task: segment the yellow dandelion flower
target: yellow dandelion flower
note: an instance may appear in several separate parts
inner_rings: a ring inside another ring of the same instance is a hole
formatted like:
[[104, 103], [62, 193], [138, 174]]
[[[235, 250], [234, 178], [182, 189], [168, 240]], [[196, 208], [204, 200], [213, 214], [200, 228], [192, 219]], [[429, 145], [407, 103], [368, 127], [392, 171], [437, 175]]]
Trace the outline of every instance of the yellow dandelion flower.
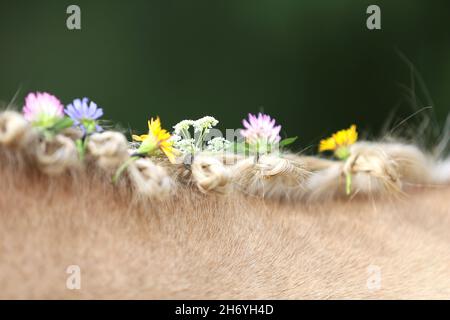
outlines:
[[320, 141], [319, 152], [322, 152], [330, 150], [335, 150], [336, 148], [336, 143], [334, 138], [333, 137], [329, 137], [331, 138], [324, 139]]
[[[334, 155], [341, 160], [346, 160], [350, 155], [350, 151], [349, 146], [355, 143], [358, 138], [358, 134], [356, 130], [356, 125], [353, 125], [348, 129], [341, 130], [335, 133], [329, 138], [320, 141], [319, 152], [328, 151], [334, 151]], [[345, 182], [346, 186], [346, 194], [350, 196], [352, 184], [352, 177], [350, 173], [347, 173]]]
[[319, 152], [328, 151], [328, 150], [338, 152], [339, 149], [343, 148], [347, 149], [347, 147], [355, 143], [358, 138], [358, 134], [356, 130], [356, 125], [353, 125], [348, 129], [341, 130], [335, 133], [329, 138], [320, 141]]
[[154, 121], [153, 117], [148, 123], [149, 130], [148, 134], [140, 135], [141, 136], [135, 135], [132, 136], [133, 140], [140, 142], [142, 143], [138, 150], [138, 153], [151, 154], [158, 149], [163, 152], [172, 163], [175, 162], [175, 151], [173, 148], [173, 142], [169, 140], [171, 137], [170, 133], [166, 130], [161, 128], [161, 122], [158, 116]]

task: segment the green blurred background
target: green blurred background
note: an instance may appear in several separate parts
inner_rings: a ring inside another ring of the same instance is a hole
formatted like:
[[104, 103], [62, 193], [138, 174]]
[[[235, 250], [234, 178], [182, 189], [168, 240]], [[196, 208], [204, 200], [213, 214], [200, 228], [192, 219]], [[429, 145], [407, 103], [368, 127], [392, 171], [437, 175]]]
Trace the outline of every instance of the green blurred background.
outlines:
[[[0, 100], [7, 103], [18, 93], [15, 102], [20, 108], [27, 91], [47, 91], [56, 95], [66, 104], [75, 98], [87, 96], [104, 108], [106, 117], [121, 124], [122, 128], [139, 132], [146, 131], [146, 118], [160, 114], [164, 127], [170, 127], [182, 119], [211, 115], [219, 119], [221, 128], [239, 128], [241, 120], [249, 112], [264, 111], [276, 117], [283, 126], [283, 136], [300, 136], [295, 148], [302, 148], [317, 143], [320, 138], [336, 130], [355, 123], [364, 131], [376, 134], [394, 109], [396, 119], [400, 120], [413, 113], [414, 109], [432, 105], [441, 125], [450, 109], [450, 1], [400, 0], [395, 1], [315, 0], [253, 0], [162, 0], [158, 1], [78, 0], [74, 1], [54, 0], [0, 0]], [[80, 5], [82, 14], [82, 31], [71, 31], [66, 28], [66, 8], [71, 4]], [[366, 28], [366, 7], [374, 3], [381, 7], [382, 30], [372, 32]], [[420, 82], [403, 56], [407, 57], [423, 78]]]

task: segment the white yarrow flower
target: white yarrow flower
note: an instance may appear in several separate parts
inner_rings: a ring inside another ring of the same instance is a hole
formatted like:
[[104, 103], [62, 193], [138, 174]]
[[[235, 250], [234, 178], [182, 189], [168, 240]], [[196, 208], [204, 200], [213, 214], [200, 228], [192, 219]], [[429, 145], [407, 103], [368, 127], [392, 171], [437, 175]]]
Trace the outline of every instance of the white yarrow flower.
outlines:
[[195, 145], [195, 141], [192, 137], [191, 139], [182, 139], [174, 143], [174, 147], [178, 150], [184, 154], [193, 153], [198, 152], [199, 151], [197, 147]]
[[[195, 121], [193, 120], [184, 120], [180, 122], [173, 127], [174, 128], [173, 137], [174, 147], [185, 155], [189, 153], [193, 155], [198, 152], [204, 149], [204, 141], [207, 135], [212, 127], [218, 124], [218, 121], [214, 118], [210, 116], [206, 116], [202, 118]], [[224, 143], [219, 140], [212, 139], [215, 141], [213, 142], [208, 142], [207, 148], [214, 150], [222, 148], [223, 150]], [[192, 138], [192, 132], [190, 132], [191, 126], [194, 128], [194, 138]]]
[[182, 121], [178, 123], [173, 127], [174, 129], [174, 133], [177, 135], [183, 134], [184, 132], [188, 132], [188, 131], [190, 127], [191, 126], [195, 124], [195, 121], [193, 120], [182, 120]]
[[220, 122], [213, 117], [209, 116], [206, 116], [202, 118], [195, 121], [193, 124], [195, 132], [201, 132], [204, 130], [205, 133], [208, 133], [211, 128], [219, 123]]
[[207, 142], [207, 151], [214, 152], [219, 152], [225, 150], [230, 146], [231, 142], [221, 137], [217, 137]]

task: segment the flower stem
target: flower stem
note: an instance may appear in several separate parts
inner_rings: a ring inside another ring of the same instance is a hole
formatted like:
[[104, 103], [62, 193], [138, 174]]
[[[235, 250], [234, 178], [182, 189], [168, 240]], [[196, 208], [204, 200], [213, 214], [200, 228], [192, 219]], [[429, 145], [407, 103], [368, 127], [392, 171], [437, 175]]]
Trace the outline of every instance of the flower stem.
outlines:
[[256, 150], [255, 163], [258, 163], [260, 158], [260, 143], [261, 142], [257, 141], [256, 146]]
[[183, 129], [182, 128], [181, 133], [184, 139], [190, 139], [191, 137], [189, 131], [187, 129]]
[[352, 178], [351, 173], [347, 173], [346, 176], [346, 195], [350, 195], [351, 194], [351, 190]]
[[140, 158], [138, 157], [140, 156], [132, 156], [120, 166], [112, 178], [112, 181], [114, 185], [118, 180], [119, 178], [126, 169], [130, 164]]
[[86, 141], [84, 137], [83, 139], [80, 139], [76, 140], [76, 145], [78, 152], [80, 160], [83, 161], [85, 156], [86, 145]]
[[203, 147], [203, 138], [205, 130], [203, 128], [202, 130], [198, 138], [198, 139], [195, 144], [196, 144], [196, 147], [202, 151]]

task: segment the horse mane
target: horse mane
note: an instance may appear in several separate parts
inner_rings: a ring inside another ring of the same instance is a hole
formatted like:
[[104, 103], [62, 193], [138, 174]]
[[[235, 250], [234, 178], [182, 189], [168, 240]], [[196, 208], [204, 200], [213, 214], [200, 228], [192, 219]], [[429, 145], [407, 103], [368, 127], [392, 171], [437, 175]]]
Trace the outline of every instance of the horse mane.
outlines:
[[[86, 160], [82, 164], [74, 154], [72, 132], [67, 132], [51, 142], [42, 142], [18, 114], [8, 110], [0, 117], [0, 298], [96, 298], [252, 299], [321, 298], [446, 298], [450, 296], [450, 278], [447, 273], [450, 260], [449, 161], [435, 158], [413, 145], [399, 142], [361, 142], [354, 145], [351, 159], [342, 162], [285, 152], [280, 157], [262, 156], [258, 160], [227, 154], [216, 156], [200, 153], [191, 164], [172, 164], [161, 158], [141, 158], [114, 184], [111, 180], [112, 173], [129, 154], [126, 140], [120, 132], [105, 132], [92, 137]], [[67, 268], [72, 265], [80, 266], [81, 290], [69, 290], [66, 286]], [[353, 194], [345, 195], [344, 172], [353, 172]], [[370, 286], [374, 272], [379, 275], [379, 286]]]

